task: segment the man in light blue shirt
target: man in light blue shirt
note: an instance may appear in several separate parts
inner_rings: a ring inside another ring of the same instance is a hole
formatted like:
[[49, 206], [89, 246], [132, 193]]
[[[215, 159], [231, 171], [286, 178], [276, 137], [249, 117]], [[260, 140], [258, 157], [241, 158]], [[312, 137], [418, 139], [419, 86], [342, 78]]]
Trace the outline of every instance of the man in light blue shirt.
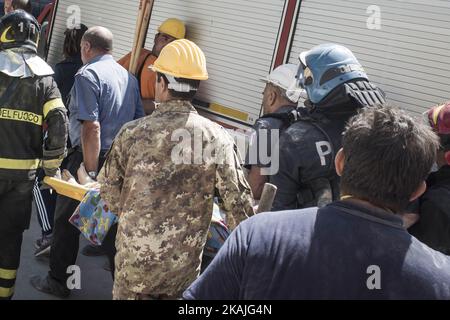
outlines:
[[[69, 109], [70, 113], [70, 121], [69, 134], [74, 151], [67, 157], [67, 169], [75, 176], [82, 162], [91, 177], [95, 179], [97, 173], [105, 160], [104, 156], [109, 149], [116, 135], [125, 123], [144, 116], [137, 79], [125, 69], [115, 62], [111, 54], [112, 50], [113, 35], [108, 29], [101, 27], [94, 27], [86, 31], [81, 42], [81, 54], [84, 65], [75, 76], [75, 82], [70, 95]], [[66, 284], [68, 276], [67, 269], [70, 265], [75, 265], [79, 247], [79, 231], [67, 221], [80, 203], [65, 197], [58, 196], [55, 212], [55, 221], [53, 242], [50, 258], [50, 271], [47, 277], [32, 276], [31, 283], [37, 290], [62, 297], [66, 297], [71, 293]], [[112, 242], [111, 249], [107, 249], [111, 265], [114, 257], [114, 247], [115, 229], [111, 229], [108, 235], [108, 242]]]
[[70, 118], [70, 137], [73, 146], [82, 146], [81, 131], [86, 122], [97, 122], [100, 126], [100, 150], [104, 151], [108, 150], [121, 127], [126, 123], [133, 120], [144, 116], [140, 95], [139, 88], [136, 78], [130, 74], [122, 67], [116, 63], [111, 55], [106, 55], [98, 56], [94, 58], [79, 70], [75, 77], [75, 82], [71, 94], [71, 99], [69, 104]]

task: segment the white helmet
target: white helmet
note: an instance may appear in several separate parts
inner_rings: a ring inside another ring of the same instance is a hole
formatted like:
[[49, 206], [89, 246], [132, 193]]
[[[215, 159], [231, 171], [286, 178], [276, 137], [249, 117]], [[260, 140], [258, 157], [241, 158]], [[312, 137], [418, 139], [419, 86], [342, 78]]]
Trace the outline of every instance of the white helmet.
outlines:
[[[263, 82], [269, 83], [278, 87], [286, 91], [288, 91], [296, 81], [296, 77], [299, 69], [298, 65], [292, 64], [285, 64], [278, 67], [271, 72], [266, 78], [262, 79]], [[291, 97], [287, 96], [288, 99], [294, 103], [297, 103], [300, 97], [291, 99]]]

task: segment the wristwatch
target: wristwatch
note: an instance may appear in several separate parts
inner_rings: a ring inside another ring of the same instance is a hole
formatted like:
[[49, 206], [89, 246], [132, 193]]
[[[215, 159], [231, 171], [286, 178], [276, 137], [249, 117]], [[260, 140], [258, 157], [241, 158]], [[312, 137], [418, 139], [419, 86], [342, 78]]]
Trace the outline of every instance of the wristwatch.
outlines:
[[91, 179], [96, 180], [97, 176], [97, 173], [95, 171], [92, 171], [88, 172], [88, 174]]

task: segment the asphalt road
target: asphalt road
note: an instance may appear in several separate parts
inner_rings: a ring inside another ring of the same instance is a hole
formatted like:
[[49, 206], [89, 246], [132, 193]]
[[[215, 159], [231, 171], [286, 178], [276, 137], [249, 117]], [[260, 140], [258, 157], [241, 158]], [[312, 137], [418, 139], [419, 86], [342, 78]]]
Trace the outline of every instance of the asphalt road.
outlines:
[[[48, 271], [48, 267], [49, 261], [48, 257], [42, 258], [35, 258], [34, 255], [35, 248], [34, 247], [35, 240], [40, 237], [40, 227], [37, 220], [36, 211], [33, 210], [30, 229], [25, 232], [22, 248], [21, 259], [21, 263], [17, 279], [14, 300], [60, 300], [59, 298], [36, 291], [30, 284], [30, 277], [33, 275], [46, 275]], [[104, 256], [100, 257], [85, 257], [79, 253], [77, 264], [81, 270], [81, 290], [73, 290], [69, 300], [108, 300], [112, 299], [112, 288], [113, 282], [110, 273], [102, 268], [108, 259]], [[81, 235], [80, 237], [80, 251], [88, 242]]]

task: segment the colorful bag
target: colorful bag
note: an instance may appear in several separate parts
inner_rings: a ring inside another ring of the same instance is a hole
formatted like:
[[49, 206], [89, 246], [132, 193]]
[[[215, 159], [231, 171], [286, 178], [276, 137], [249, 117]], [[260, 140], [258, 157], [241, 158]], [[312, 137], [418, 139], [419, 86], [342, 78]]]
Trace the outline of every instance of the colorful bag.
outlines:
[[90, 190], [86, 195], [72, 216], [69, 220], [70, 223], [80, 230], [84, 237], [89, 240], [93, 244], [99, 246], [101, 245], [105, 237], [112, 225], [116, 223], [118, 219], [117, 216], [110, 212], [108, 207], [105, 202], [101, 199], [99, 190]]
[[230, 234], [229, 230], [225, 223], [224, 218], [221, 213], [218, 205], [215, 202], [214, 206], [211, 224], [209, 229], [207, 238], [207, 242], [205, 246], [203, 254], [211, 258], [214, 258]]

